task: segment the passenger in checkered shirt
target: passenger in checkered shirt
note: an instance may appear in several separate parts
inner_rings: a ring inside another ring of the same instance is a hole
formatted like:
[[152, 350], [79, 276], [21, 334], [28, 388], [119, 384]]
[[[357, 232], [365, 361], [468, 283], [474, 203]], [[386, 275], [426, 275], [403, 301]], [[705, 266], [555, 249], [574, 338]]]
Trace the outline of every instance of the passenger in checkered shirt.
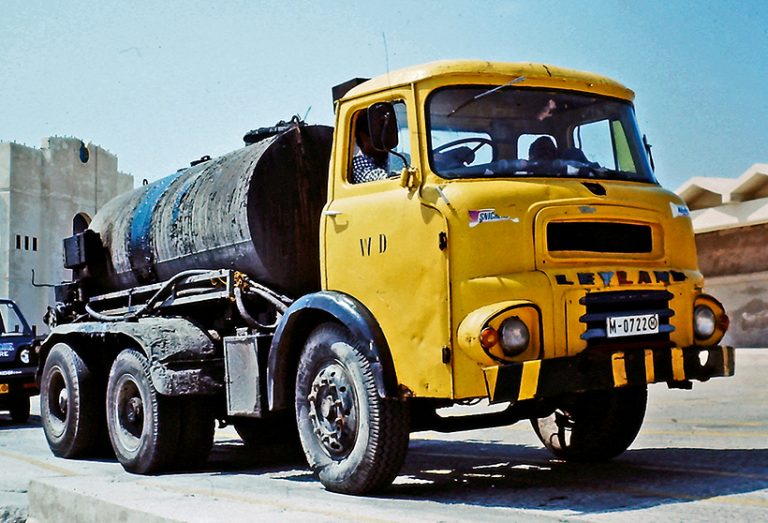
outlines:
[[352, 172], [350, 178], [350, 182], [354, 184], [368, 182], [387, 178], [388, 174], [388, 152], [377, 150], [372, 143], [368, 126], [368, 122], [367, 111], [361, 111], [356, 120], [356, 130], [355, 132], [356, 142], [360, 150], [354, 156], [352, 162]]

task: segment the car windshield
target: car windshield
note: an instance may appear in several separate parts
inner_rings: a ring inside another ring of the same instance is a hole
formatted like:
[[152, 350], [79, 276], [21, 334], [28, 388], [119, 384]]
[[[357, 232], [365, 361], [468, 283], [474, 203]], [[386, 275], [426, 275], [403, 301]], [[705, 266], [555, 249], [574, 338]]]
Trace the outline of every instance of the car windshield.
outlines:
[[502, 86], [457, 86], [438, 89], [427, 100], [430, 146], [429, 160], [432, 171], [445, 178], [492, 177], [568, 177], [623, 180], [656, 183], [638, 130], [632, 104], [614, 99], [562, 91], [533, 89], [514, 86], [515, 81]]
[[24, 334], [28, 329], [26, 324], [18, 315], [15, 307], [9, 303], [5, 302], [0, 302], [0, 335]]

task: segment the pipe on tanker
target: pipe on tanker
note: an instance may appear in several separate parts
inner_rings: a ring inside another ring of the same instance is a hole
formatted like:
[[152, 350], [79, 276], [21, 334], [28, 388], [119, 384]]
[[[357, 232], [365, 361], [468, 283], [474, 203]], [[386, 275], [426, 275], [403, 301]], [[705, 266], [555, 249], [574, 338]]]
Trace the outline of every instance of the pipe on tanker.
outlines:
[[245, 273], [256, 280], [291, 294], [299, 295], [320, 289], [319, 258], [319, 223], [327, 192], [327, 181], [333, 131], [330, 126], [295, 126], [290, 130], [255, 143], [223, 156], [177, 172], [161, 180], [119, 196], [107, 203], [94, 218], [89, 228], [99, 233], [106, 254], [101, 267], [89, 267], [89, 274], [98, 282], [99, 291], [107, 291], [164, 281], [185, 270], [198, 269], [234, 269]]

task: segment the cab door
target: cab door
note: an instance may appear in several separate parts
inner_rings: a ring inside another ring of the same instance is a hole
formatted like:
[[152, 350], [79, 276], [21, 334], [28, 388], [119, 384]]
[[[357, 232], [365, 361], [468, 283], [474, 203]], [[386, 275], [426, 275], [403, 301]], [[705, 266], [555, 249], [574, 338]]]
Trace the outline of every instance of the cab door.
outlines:
[[364, 304], [376, 318], [387, 340], [395, 366], [398, 382], [416, 396], [452, 398], [451, 366], [442, 349], [451, 346], [448, 294], [447, 253], [445, 248], [446, 220], [440, 211], [420, 199], [417, 189], [403, 188], [400, 183], [402, 161], [390, 154], [387, 170], [388, 177], [352, 184], [353, 157], [358, 153], [354, 131], [357, 120], [372, 103], [382, 101], [393, 102], [397, 117], [399, 142], [396, 149], [411, 166], [419, 166], [419, 152], [409, 144], [418, 144], [415, 111], [408, 97], [409, 91], [402, 91], [383, 100], [370, 98], [345, 103], [339, 110], [337, 128], [350, 131], [338, 134], [335, 146], [328, 203], [322, 214], [321, 229], [324, 240], [324, 288], [349, 294]]

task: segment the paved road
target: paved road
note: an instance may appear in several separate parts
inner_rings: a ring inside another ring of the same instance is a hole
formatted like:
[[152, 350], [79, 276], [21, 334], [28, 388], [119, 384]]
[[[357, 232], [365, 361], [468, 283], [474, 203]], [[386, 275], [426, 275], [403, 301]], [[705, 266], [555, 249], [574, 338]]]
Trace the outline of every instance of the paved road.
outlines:
[[28, 426], [15, 426], [6, 416], [0, 416], [0, 521], [23, 521], [29, 508], [35, 521], [253, 521], [517, 521], [719, 521], [768, 521], [768, 399], [764, 386], [768, 372], [768, 349], [737, 350], [736, 377], [695, 385], [692, 391], [668, 390], [662, 384], [651, 387], [646, 422], [635, 444], [615, 462], [597, 465], [574, 465], [555, 461], [541, 447], [529, 424], [452, 434], [414, 433], [407, 461], [395, 484], [380, 497], [362, 498], [326, 493], [299, 462], [287, 463], [267, 453], [260, 456], [245, 449], [231, 429], [217, 430], [215, 447], [206, 469], [192, 473], [147, 477], [128, 475], [113, 461], [73, 461], [54, 458], [48, 449], [36, 416]]

